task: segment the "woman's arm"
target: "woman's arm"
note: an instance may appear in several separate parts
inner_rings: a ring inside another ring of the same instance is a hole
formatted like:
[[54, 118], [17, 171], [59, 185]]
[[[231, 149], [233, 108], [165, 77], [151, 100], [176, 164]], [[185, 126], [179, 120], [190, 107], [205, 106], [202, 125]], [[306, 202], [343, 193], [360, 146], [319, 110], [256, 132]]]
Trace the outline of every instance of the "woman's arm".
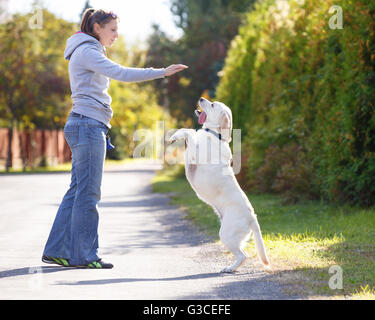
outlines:
[[120, 65], [107, 58], [97, 47], [87, 47], [82, 52], [82, 63], [87, 69], [104, 75], [112, 79], [125, 82], [139, 82], [157, 79], [172, 75], [187, 68], [187, 66], [179, 65], [173, 65], [167, 68], [156, 69], [152, 68], [128, 68]]
[[157, 79], [158, 78], [163, 78], [165, 75], [165, 69], [157, 69], [149, 68], [145, 69], [139, 68], [130, 68], [124, 67], [116, 63], [109, 59], [96, 47], [90, 46], [83, 49], [81, 55], [82, 58], [80, 62], [89, 70], [102, 74], [112, 79], [125, 82], [138, 82]]

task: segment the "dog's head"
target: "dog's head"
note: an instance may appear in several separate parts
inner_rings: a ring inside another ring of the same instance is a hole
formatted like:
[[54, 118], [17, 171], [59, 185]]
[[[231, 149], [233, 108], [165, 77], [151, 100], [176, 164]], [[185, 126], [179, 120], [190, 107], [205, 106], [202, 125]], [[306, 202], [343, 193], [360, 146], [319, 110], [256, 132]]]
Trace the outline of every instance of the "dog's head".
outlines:
[[233, 124], [232, 117], [232, 113], [229, 107], [227, 107], [224, 103], [220, 102], [212, 102], [204, 98], [200, 98], [198, 104], [202, 111], [196, 110], [195, 109], [195, 113], [199, 119], [199, 124], [203, 125], [203, 128], [213, 128], [218, 129], [222, 136], [225, 141], [230, 142]]

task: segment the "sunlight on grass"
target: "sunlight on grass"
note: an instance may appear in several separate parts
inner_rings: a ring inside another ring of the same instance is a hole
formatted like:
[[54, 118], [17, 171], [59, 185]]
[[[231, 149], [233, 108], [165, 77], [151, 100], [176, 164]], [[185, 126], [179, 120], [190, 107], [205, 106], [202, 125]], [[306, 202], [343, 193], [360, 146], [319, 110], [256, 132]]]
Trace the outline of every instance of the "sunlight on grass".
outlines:
[[357, 292], [353, 294], [353, 298], [355, 299], [362, 300], [375, 300], [375, 289], [373, 288], [371, 289], [368, 284], [365, 287], [361, 286], [360, 288]]
[[[280, 270], [303, 268], [319, 268], [336, 263], [332, 259], [321, 257], [321, 251], [325, 248], [333, 244], [337, 244], [343, 242], [342, 236], [335, 236], [330, 239], [321, 239], [317, 238], [312, 235], [297, 234], [289, 236], [279, 234], [275, 236], [275, 235], [264, 234], [264, 241], [268, 251], [269, 256], [272, 262], [273, 269]], [[253, 249], [255, 253], [255, 248], [253, 248]]]

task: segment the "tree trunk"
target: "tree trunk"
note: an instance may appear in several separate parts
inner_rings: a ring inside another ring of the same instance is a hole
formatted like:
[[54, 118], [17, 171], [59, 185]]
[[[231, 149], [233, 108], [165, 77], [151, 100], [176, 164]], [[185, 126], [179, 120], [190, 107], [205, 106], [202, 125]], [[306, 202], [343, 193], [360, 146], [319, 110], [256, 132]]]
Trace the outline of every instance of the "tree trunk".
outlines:
[[25, 148], [23, 144], [23, 138], [22, 140], [23, 133], [19, 128], [19, 141], [21, 157], [22, 161], [23, 170], [25, 173], [26, 169], [26, 164]]
[[6, 168], [6, 172], [9, 172], [9, 170], [12, 166], [12, 149], [13, 131], [13, 121], [11, 125], [11, 126], [8, 131], [8, 150], [7, 155]]
[[9, 96], [9, 107], [11, 115], [12, 119], [11, 117], [10, 127], [8, 133], [8, 149], [6, 165], [6, 172], [9, 172], [9, 170], [12, 166], [12, 147], [13, 133], [15, 120], [15, 116], [13, 102], [13, 91], [10, 91]]

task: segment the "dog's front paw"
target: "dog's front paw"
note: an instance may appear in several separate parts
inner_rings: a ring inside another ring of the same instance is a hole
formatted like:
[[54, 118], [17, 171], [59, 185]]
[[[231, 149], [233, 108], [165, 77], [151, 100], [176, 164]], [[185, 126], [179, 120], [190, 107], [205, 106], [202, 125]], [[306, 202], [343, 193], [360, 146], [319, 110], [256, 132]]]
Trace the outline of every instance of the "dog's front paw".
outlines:
[[172, 135], [171, 137], [167, 138], [167, 141], [171, 143], [171, 144], [177, 141], [185, 138], [184, 132], [183, 132], [182, 129], [179, 130]]
[[177, 140], [176, 134], [172, 135], [171, 137], [167, 138], [166, 139], [167, 142], [171, 144], [175, 143], [178, 139]]

